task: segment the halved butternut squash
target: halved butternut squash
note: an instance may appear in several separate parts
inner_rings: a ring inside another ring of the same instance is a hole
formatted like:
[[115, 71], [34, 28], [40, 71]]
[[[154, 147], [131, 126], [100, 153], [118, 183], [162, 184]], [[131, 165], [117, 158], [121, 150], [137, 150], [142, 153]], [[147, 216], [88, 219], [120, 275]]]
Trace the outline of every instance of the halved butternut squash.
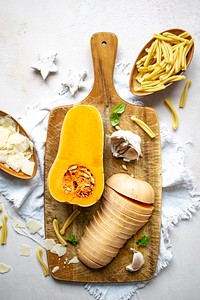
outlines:
[[103, 153], [103, 140], [104, 140], [102, 119], [97, 109], [90, 105], [78, 105], [71, 108], [66, 115], [63, 124], [60, 137], [60, 141], [57, 155], [48, 175], [48, 186], [50, 193], [54, 199], [61, 202], [65, 202], [82, 206], [90, 206], [98, 201], [102, 194], [104, 187]]

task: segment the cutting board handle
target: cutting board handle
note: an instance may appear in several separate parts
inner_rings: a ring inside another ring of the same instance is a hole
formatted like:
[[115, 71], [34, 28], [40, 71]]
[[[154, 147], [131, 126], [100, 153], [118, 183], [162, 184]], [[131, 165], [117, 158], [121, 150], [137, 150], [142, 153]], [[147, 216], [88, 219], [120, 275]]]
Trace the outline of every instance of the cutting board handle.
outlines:
[[117, 50], [118, 40], [116, 35], [112, 33], [106, 32], [99, 32], [92, 35], [91, 40], [91, 47], [94, 69], [94, 83], [91, 93], [90, 91], [90, 96], [96, 98], [100, 101], [100, 97], [103, 102], [110, 102], [111, 98], [117, 93], [114, 86], [114, 81], [113, 76], [116, 56]]

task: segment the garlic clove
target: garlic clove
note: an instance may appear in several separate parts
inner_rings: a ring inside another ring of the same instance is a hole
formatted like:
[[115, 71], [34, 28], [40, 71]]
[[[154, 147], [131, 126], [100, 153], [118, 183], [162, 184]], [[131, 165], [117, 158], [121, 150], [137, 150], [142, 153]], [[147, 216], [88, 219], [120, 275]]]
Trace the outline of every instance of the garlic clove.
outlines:
[[131, 248], [129, 249], [133, 251], [133, 256], [132, 263], [130, 265], [126, 266], [126, 270], [132, 272], [137, 271], [143, 266], [144, 262], [145, 262], [144, 257], [142, 253], [138, 251], [133, 248]]
[[138, 160], [141, 153], [141, 140], [140, 136], [128, 130], [118, 130], [112, 134], [110, 138], [111, 144], [111, 150], [114, 157], [119, 158], [123, 158], [123, 160], [128, 162], [132, 160]]
[[136, 150], [132, 148], [130, 148], [123, 153], [123, 158], [124, 156], [123, 160], [129, 162], [131, 160], [137, 160], [138, 158], [138, 154]]

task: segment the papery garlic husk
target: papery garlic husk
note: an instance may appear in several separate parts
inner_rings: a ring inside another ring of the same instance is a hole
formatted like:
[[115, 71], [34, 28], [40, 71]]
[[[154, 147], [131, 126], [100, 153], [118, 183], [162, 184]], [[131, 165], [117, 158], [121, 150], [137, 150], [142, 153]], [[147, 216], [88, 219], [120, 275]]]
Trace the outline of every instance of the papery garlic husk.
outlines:
[[120, 130], [113, 132], [110, 138], [111, 140], [111, 150], [114, 157], [119, 158], [123, 158], [123, 160], [129, 162], [132, 160], [138, 160], [141, 153], [141, 139], [139, 135], [133, 133], [133, 132], [126, 130]]
[[133, 251], [133, 256], [132, 263], [130, 265], [126, 266], [126, 270], [131, 272], [138, 271], [143, 265], [145, 261], [142, 253], [138, 251], [133, 248], [131, 248], [129, 249]]

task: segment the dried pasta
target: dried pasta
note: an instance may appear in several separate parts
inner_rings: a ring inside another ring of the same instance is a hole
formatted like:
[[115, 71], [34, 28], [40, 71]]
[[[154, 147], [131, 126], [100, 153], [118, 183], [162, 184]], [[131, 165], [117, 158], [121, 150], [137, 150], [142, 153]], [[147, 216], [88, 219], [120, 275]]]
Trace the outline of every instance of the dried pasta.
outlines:
[[164, 102], [168, 107], [172, 113], [173, 117], [173, 126], [172, 126], [175, 131], [178, 127], [178, 116], [175, 109], [172, 104], [169, 98], [166, 98], [164, 101]]
[[179, 106], [180, 108], [184, 108], [185, 106], [187, 96], [189, 87], [191, 86], [192, 82], [191, 80], [188, 80], [186, 83], [184, 88], [180, 99]]
[[154, 138], [156, 135], [155, 134], [146, 123], [136, 117], [137, 116], [132, 115], [131, 118], [131, 120], [138, 124], [151, 138]]
[[43, 271], [44, 275], [44, 276], [48, 276], [49, 274], [49, 270], [47, 266], [44, 261], [42, 255], [43, 257], [43, 253], [42, 248], [39, 247], [37, 250], [37, 257], [39, 261]]
[[60, 231], [60, 234], [64, 235], [66, 230], [69, 226], [80, 213], [81, 212], [77, 209], [75, 210], [74, 210], [72, 214], [67, 218], [63, 226]]
[[2, 216], [2, 222], [1, 237], [1, 244], [4, 245], [6, 244], [7, 240], [7, 220], [8, 218], [6, 213], [5, 212]]
[[53, 225], [54, 231], [58, 239], [62, 246], [66, 246], [67, 244], [66, 240], [63, 238], [59, 231], [59, 228], [57, 219], [55, 218], [53, 221]]
[[147, 54], [142, 57], [136, 64], [138, 73], [135, 80], [140, 84], [137, 86], [135, 86], [135, 91], [154, 92], [165, 89], [166, 85], [174, 81], [182, 80], [186, 79], [184, 75], [180, 75], [180, 73], [186, 70], [187, 66], [186, 58], [189, 51], [194, 43], [194, 38], [188, 39], [191, 35], [187, 32], [184, 32], [179, 35], [177, 35], [167, 32], [162, 33], [164, 34], [154, 34], [155, 39], [149, 48], [145, 49]]

